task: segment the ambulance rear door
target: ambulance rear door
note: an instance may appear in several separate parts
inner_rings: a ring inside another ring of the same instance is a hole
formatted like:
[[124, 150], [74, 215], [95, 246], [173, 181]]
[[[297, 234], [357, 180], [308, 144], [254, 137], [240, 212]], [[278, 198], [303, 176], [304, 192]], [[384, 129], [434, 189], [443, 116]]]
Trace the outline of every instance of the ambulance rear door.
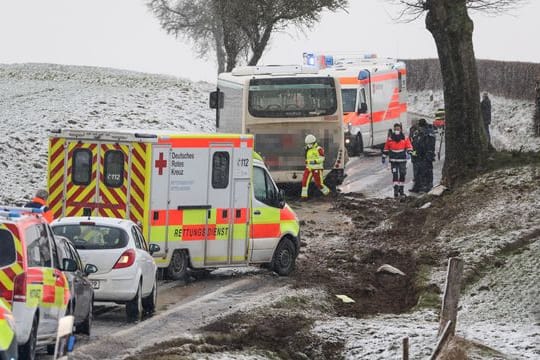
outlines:
[[130, 165], [130, 145], [110, 142], [67, 140], [65, 151], [68, 165], [65, 169], [64, 196], [65, 201], [63, 211], [64, 216], [99, 216], [121, 218], [126, 218], [130, 215], [128, 211], [130, 174], [128, 170]]

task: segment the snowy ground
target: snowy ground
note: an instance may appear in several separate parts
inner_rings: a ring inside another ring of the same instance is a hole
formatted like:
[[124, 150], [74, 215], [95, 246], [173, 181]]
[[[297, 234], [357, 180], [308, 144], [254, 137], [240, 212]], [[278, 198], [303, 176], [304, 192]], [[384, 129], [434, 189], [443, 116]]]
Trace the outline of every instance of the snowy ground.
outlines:
[[214, 132], [214, 116], [208, 105], [208, 94], [212, 86], [206, 83], [196, 83], [168, 76], [156, 75], [101, 68], [53, 65], [49, 64], [24, 64], [20, 65], [0, 65], [0, 131], [3, 135], [0, 139], [0, 190], [0, 203], [10, 203], [31, 197], [37, 187], [44, 187], [46, 183], [47, 146], [48, 130], [61, 128], [154, 128], [193, 132]]

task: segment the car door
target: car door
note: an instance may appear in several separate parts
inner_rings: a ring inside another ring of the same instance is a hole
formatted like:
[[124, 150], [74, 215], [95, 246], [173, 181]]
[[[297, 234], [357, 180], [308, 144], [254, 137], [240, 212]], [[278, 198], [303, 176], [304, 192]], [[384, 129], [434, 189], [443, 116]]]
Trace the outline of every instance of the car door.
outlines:
[[91, 284], [84, 273], [84, 270], [82, 262], [75, 248], [67, 240], [65, 244], [69, 252], [71, 257], [77, 265], [77, 269], [74, 273], [74, 282], [76, 297], [76, 315], [78, 320], [82, 320], [86, 319], [93, 296], [93, 290]]
[[153, 282], [152, 278], [150, 261], [153, 261], [145, 248], [145, 244], [144, 239], [141, 234], [137, 226], [132, 226], [131, 232], [134, 240], [137, 254], [136, 259], [137, 266], [141, 269], [142, 277], [142, 288], [143, 294], [148, 294], [151, 290]]

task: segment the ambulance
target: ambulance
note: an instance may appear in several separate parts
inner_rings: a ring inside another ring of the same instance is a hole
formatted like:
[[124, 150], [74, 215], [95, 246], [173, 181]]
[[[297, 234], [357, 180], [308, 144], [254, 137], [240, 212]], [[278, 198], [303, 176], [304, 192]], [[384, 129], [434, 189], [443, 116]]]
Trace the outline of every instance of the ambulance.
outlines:
[[104, 130], [64, 129], [53, 132], [50, 137], [48, 170], [49, 204], [55, 218], [70, 216], [99, 216], [130, 219], [140, 225], [144, 239], [159, 245], [160, 251], [153, 254], [156, 262], [168, 278], [179, 279], [184, 277], [188, 269], [207, 269], [254, 264], [270, 265], [279, 275], [287, 275], [293, 270], [300, 243], [299, 222], [294, 212], [284, 201], [283, 192], [279, 191], [260, 156], [254, 152], [254, 139], [252, 135], [225, 134], [191, 134], [168, 131], [134, 130]]
[[327, 74], [338, 78], [341, 86], [345, 137], [345, 144], [349, 156], [356, 156], [361, 154], [365, 148], [377, 147], [384, 144], [388, 135], [388, 130], [392, 128], [394, 123], [401, 123], [404, 129], [408, 129], [407, 110], [406, 64], [397, 60], [389, 58], [379, 58], [374, 54], [357, 54], [351, 55], [304, 53], [303, 58], [304, 64], [319, 69], [319, 74]]

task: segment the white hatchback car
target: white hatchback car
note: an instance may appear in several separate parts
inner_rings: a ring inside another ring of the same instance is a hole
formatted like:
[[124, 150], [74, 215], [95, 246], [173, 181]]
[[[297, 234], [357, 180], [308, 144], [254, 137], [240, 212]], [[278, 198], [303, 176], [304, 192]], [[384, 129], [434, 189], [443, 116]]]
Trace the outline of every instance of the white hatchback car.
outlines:
[[139, 228], [133, 221], [121, 219], [98, 217], [67, 217], [53, 221], [51, 225], [55, 234], [63, 236], [69, 239], [78, 251], [84, 264], [90, 263], [95, 265], [98, 271], [88, 277], [94, 289], [94, 297], [96, 301], [105, 301], [126, 304], [126, 314], [129, 320], [134, 321], [139, 320], [143, 314], [150, 314], [155, 311], [157, 296], [157, 267], [151, 254], [160, 250], [158, 245], [152, 243], [149, 248]]

